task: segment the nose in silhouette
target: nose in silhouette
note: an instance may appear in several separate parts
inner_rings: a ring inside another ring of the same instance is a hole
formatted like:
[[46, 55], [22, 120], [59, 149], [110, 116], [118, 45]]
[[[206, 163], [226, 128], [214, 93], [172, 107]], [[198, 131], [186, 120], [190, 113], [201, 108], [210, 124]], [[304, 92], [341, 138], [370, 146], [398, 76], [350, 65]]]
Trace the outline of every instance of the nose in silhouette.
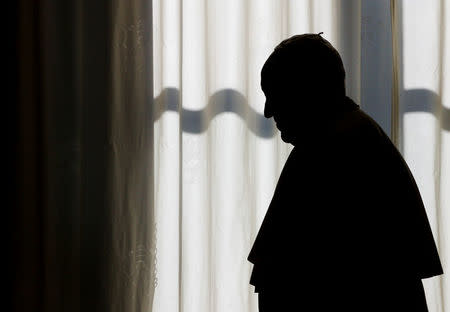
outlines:
[[264, 115], [266, 118], [270, 118], [274, 116], [273, 107], [268, 101], [266, 101], [264, 111]]

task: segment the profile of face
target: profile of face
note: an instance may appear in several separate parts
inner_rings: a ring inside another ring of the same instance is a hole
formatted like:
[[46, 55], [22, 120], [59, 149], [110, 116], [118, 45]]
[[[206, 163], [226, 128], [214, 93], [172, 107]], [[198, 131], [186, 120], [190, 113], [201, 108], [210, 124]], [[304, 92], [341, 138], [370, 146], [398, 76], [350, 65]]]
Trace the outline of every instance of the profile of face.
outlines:
[[285, 142], [295, 145], [300, 140], [308, 136], [313, 130], [314, 124], [319, 122], [318, 115], [320, 111], [311, 109], [315, 104], [319, 105], [320, 97], [316, 93], [312, 87], [300, 82], [293, 86], [288, 83], [263, 83], [262, 81], [261, 86], [266, 98], [264, 110], [264, 116], [267, 118], [273, 118], [277, 127], [281, 134], [281, 139]]
[[320, 34], [310, 34], [296, 35], [281, 42], [274, 50], [265, 63], [261, 71], [261, 86], [266, 98], [264, 113], [265, 118], [273, 118], [284, 142], [295, 145], [301, 141], [310, 139], [314, 135], [320, 135], [332, 117], [334, 111], [339, 109], [337, 104], [345, 95], [345, 71], [339, 54], [330, 43], [321, 37]]

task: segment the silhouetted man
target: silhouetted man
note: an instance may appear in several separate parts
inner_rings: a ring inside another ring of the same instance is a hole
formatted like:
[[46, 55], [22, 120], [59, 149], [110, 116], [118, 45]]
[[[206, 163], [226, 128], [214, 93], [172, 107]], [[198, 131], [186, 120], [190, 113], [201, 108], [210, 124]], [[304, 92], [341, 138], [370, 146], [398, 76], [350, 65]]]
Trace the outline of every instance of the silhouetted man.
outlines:
[[280, 176], [271, 202], [248, 258], [254, 265], [250, 282], [258, 294], [260, 312], [275, 311], [428, 311], [421, 279], [443, 273], [436, 247], [419, 191], [405, 161], [378, 124], [361, 110], [345, 93], [345, 72], [341, 58], [332, 45], [318, 34], [304, 34], [289, 38], [277, 46], [264, 65], [261, 74], [261, 86], [266, 98], [264, 117], [274, 119], [283, 141], [295, 145]]

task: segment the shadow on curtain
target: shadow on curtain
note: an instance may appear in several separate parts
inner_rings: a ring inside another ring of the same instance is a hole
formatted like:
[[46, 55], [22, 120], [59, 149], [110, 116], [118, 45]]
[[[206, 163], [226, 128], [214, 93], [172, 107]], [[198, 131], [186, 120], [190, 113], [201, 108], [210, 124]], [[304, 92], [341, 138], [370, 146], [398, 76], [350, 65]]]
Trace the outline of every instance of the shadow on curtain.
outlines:
[[197, 134], [207, 131], [209, 124], [214, 117], [221, 113], [230, 112], [235, 114], [240, 117], [242, 121], [246, 123], [249, 130], [259, 137], [268, 138], [275, 136], [275, 128], [273, 120], [265, 118], [263, 114], [256, 112], [253, 108], [249, 106], [245, 97], [238, 91], [231, 89], [225, 89], [215, 92], [210, 98], [206, 107], [201, 110], [191, 110], [183, 108], [179, 109], [180, 97], [179, 90], [175, 88], [165, 88], [155, 99], [155, 105], [154, 122], [158, 120], [162, 114], [167, 111], [180, 112], [181, 118], [182, 131], [185, 132]]

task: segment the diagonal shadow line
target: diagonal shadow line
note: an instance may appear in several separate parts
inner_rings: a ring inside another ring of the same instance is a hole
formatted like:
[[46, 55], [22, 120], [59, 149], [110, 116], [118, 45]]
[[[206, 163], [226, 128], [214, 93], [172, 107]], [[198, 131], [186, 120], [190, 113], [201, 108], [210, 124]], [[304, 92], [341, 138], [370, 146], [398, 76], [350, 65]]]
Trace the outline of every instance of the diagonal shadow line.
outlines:
[[[256, 135], [263, 138], [270, 138], [276, 135], [276, 130], [275, 125], [272, 119], [268, 119], [248, 105], [246, 98], [238, 91], [231, 89], [224, 89], [216, 92], [211, 96], [206, 107], [201, 110], [192, 110], [181, 108], [181, 126], [183, 132], [194, 133], [201, 133], [207, 130], [211, 121], [216, 115], [226, 112], [231, 112], [237, 114], [243, 121], [247, 123], [248, 128]], [[153, 122], [157, 121], [165, 111], [172, 111], [179, 112], [180, 98], [179, 90], [175, 88], [165, 88], [155, 99], [154, 103]]]

